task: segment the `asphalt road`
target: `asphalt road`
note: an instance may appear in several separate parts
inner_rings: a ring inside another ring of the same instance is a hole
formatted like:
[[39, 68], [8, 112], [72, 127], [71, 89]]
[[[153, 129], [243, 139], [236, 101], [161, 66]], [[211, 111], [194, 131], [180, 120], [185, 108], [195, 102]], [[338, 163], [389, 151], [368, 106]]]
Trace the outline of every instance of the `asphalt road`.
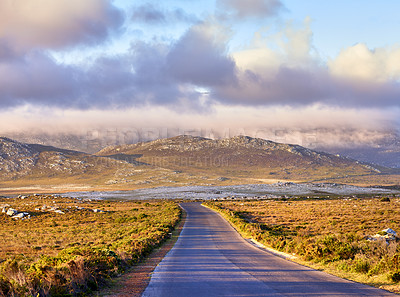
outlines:
[[399, 296], [378, 289], [341, 279], [319, 271], [314, 270], [281, 258], [269, 252], [256, 247], [245, 240], [218, 214], [202, 206], [198, 203], [186, 203], [182, 205], [187, 212], [186, 223], [178, 240], [173, 248], [156, 268], [149, 284], [142, 296], [158, 296], [191, 297], [200, 296], [204, 297], [213, 296], [372, 296]]

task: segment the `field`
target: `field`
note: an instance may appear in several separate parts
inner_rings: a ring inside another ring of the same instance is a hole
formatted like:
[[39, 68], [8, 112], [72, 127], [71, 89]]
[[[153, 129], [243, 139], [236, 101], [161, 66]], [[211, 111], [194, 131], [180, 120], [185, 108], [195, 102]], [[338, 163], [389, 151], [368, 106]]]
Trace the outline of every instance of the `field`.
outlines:
[[75, 199], [38, 195], [20, 198], [0, 199], [0, 210], [4, 207], [5, 211], [12, 209], [29, 214], [31, 218], [15, 219], [5, 213], [0, 213], [0, 296], [58, 296], [83, 296], [89, 292], [95, 290], [111, 277], [122, 273], [125, 269], [138, 262], [147, 254], [167, 238], [180, 219], [181, 211], [175, 202], [154, 201], [150, 202], [134, 201], [83, 201]]
[[392, 238], [381, 230], [389, 228], [400, 233], [400, 199], [392, 197], [381, 198], [314, 200], [291, 199], [284, 201], [280, 200], [207, 202], [206, 205], [219, 211], [243, 234], [277, 250], [291, 254], [296, 256], [298, 261], [343, 277], [394, 291], [399, 293], [400, 269], [400, 246], [398, 238]]

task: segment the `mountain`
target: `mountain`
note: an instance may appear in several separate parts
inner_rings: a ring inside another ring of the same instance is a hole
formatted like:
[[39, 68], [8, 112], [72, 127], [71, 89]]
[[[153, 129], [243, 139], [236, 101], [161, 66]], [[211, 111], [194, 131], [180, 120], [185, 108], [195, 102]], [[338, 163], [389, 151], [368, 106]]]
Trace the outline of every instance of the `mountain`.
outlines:
[[94, 155], [72, 150], [61, 149], [56, 147], [37, 144], [29, 144], [20, 142], [0, 136], [0, 194], [28, 192], [59, 192], [89, 190], [121, 190], [160, 186], [181, 186], [191, 184], [209, 185], [212, 180], [202, 178], [141, 162], [137, 162], [130, 158], [122, 158], [118, 155], [105, 157]]
[[109, 161], [105, 162], [99, 162], [100, 158], [85, 153], [36, 144], [29, 144], [23, 143], [4, 137], [0, 137], [0, 180], [15, 179], [27, 176], [34, 177], [46, 177], [78, 175], [89, 175], [107, 168]]
[[398, 183], [399, 175], [389, 175], [391, 169], [361, 163], [348, 158], [312, 150], [300, 146], [273, 142], [267, 140], [242, 136], [216, 140], [206, 138], [189, 136], [178, 136], [176, 137], [128, 145], [110, 146], [103, 149], [94, 155], [78, 151], [64, 149], [38, 144], [27, 144], [0, 136], [0, 193], [23, 192], [53, 192], [89, 190], [124, 190], [148, 187], [168, 186], [244, 184], [283, 181], [324, 181], [353, 183], [382, 184], [389, 185]]
[[[278, 139], [290, 139], [294, 142], [314, 150], [327, 152], [335, 155], [338, 154], [348, 157], [352, 159], [381, 166], [395, 168], [400, 168], [400, 131], [389, 130], [377, 132], [375, 131], [365, 131], [361, 133], [354, 130], [338, 129], [332, 129], [314, 130], [300, 129], [302, 130], [279, 130], [281, 134]], [[9, 133], [4, 135], [8, 137], [23, 143], [33, 143], [90, 153], [95, 153], [109, 145], [128, 144], [135, 143], [141, 141], [155, 140], [144, 131], [132, 131], [129, 133], [122, 131], [112, 131], [97, 129], [80, 134], [68, 133], [60, 133], [50, 134], [41, 132], [17, 133]], [[272, 129], [265, 132], [267, 137], [271, 137], [276, 140], [276, 131]], [[355, 135], [354, 139], [348, 135]], [[317, 136], [318, 142], [313, 138]]]
[[351, 158], [370, 163], [392, 168], [400, 168], [400, 135], [394, 132], [371, 144], [367, 144], [355, 146], [345, 147], [321, 147], [322, 150], [332, 153], [337, 153]]
[[335, 178], [348, 176], [375, 175], [380, 173], [387, 168], [365, 164], [337, 155], [314, 151], [298, 145], [278, 143], [262, 139], [242, 136], [216, 140], [200, 137], [196, 137], [184, 135], [166, 139], [161, 139], [153, 141], [127, 145], [110, 146], [98, 152], [98, 156], [117, 156], [127, 158], [135, 161], [193, 174], [204, 174], [232, 178], [282, 179], [293, 180], [309, 180]]

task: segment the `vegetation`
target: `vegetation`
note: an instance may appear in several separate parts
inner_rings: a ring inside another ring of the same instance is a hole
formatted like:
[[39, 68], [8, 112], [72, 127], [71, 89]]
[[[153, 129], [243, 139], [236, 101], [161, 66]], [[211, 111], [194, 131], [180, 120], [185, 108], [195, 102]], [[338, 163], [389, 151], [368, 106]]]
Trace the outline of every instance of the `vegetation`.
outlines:
[[89, 292], [95, 290], [113, 276], [122, 273], [125, 269], [139, 261], [154, 248], [160, 245], [168, 236], [180, 219], [181, 211], [176, 203], [163, 201], [150, 202], [138, 201], [82, 201], [75, 199], [50, 196], [31, 196], [26, 198], [0, 199], [0, 209], [5, 206], [31, 215], [30, 219], [13, 219], [5, 213], [0, 214], [0, 296], [84, 296]]
[[245, 201], [235, 202], [229, 201], [204, 203], [209, 207], [217, 210], [223, 214], [241, 233], [277, 250], [296, 255], [299, 261], [353, 280], [397, 291], [400, 278], [400, 248], [399, 239], [387, 240], [382, 237], [378, 239], [371, 237], [376, 234], [385, 235], [384, 229], [390, 228], [398, 232], [400, 225], [400, 199], [391, 197], [390, 199], [377, 198], [373, 199], [340, 199], [324, 200], [320, 199], [306, 200], [283, 200]]

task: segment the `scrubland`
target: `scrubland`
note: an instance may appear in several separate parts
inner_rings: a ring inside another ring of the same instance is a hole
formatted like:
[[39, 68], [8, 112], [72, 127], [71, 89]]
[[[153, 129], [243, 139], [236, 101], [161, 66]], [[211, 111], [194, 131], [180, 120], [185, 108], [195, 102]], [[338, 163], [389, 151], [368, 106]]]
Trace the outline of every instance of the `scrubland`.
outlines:
[[222, 213], [244, 236], [249, 237], [277, 250], [291, 254], [297, 257], [296, 261], [350, 279], [400, 293], [400, 243], [399, 238], [391, 238], [383, 230], [389, 228], [400, 233], [400, 198], [378, 198], [351, 199], [318, 199], [308, 200], [294, 199], [284, 200], [206, 202], [206, 205]]
[[138, 262], [153, 249], [163, 243], [180, 219], [181, 210], [175, 202], [157, 201], [148, 202], [138, 201], [83, 201], [75, 199], [40, 195], [42, 196], [30, 196], [24, 199], [16, 198], [0, 198], [0, 207], [13, 208], [21, 212], [29, 213], [31, 217], [27, 219], [13, 219], [5, 213], [0, 213], [0, 296], [83, 296], [97, 289], [109, 279]]

